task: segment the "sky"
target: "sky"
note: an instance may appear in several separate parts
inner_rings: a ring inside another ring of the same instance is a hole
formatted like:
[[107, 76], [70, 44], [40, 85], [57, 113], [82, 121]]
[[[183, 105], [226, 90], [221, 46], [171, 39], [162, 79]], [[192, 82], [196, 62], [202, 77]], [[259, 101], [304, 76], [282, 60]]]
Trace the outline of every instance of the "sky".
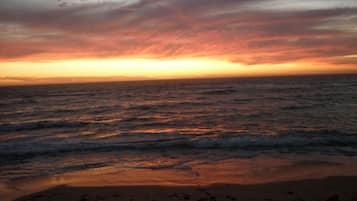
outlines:
[[234, 76], [341, 73], [357, 73], [357, 0], [351, 0], [0, 0], [0, 84], [22, 84], [40, 82], [63, 82], [77, 80], [141, 79]]

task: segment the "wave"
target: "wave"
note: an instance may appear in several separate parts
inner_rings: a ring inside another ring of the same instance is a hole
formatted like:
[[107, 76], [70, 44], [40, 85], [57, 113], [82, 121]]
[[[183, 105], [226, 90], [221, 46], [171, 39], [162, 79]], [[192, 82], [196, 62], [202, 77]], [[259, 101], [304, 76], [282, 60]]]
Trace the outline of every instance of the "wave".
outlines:
[[170, 109], [180, 107], [198, 107], [203, 105], [207, 106], [213, 104], [206, 101], [205, 102], [201, 101], [176, 101], [174, 102], [165, 102], [155, 103], [137, 104], [133, 105], [127, 108], [129, 110], [148, 111], [152, 110], [165, 109]]
[[99, 124], [98, 122], [94, 122], [76, 121], [49, 121], [45, 120], [47, 121], [41, 121], [27, 122], [16, 124], [1, 124], [0, 127], [0, 133], [3, 132], [28, 131], [33, 130], [45, 129], [56, 128], [72, 128], [85, 126], [91, 124]]
[[207, 90], [200, 92], [200, 94], [205, 95], [227, 95], [232, 94], [237, 92], [237, 90], [233, 89], [220, 89], [216, 90]]
[[101, 140], [90, 140], [72, 141], [67, 139], [62, 141], [57, 139], [26, 142], [21, 141], [5, 143], [0, 144], [0, 158], [13, 158], [34, 157], [40, 155], [55, 155], [68, 153], [72, 152], [77, 153], [93, 152], [98, 153], [102, 152], [123, 151], [133, 150], [134, 151], [158, 151], [162, 150], [173, 151], [180, 151], [192, 149], [195, 150], [206, 150], [210, 149], [236, 151], [266, 152], [266, 151], [290, 153], [314, 152], [353, 156], [357, 156], [357, 135], [326, 130], [320, 130], [316, 131], [297, 131], [276, 135], [272, 135], [229, 133], [221, 134], [217, 136], [213, 135], [186, 135], [171, 133], [173, 134], [159, 134], [131, 133], [115, 135], [114, 137]]
[[[325, 147], [332, 146], [336, 147], [347, 146], [357, 146], [357, 135], [326, 130], [319, 130], [317, 131], [299, 131], [284, 133], [277, 135], [246, 134], [239, 134], [229, 133], [221, 134], [215, 137], [211, 136], [201, 135], [197, 137], [193, 137], [196, 135], [174, 135], [175, 137], [169, 135], [167, 138], [129, 142], [122, 142], [117, 144], [112, 148], [129, 149], [146, 149], [169, 148], [213, 149], [237, 149], [260, 150], [283, 148], [303, 148]], [[144, 137], [143, 134], [139, 134], [138, 137]]]
[[324, 107], [326, 107], [326, 104], [324, 104], [320, 103], [322, 104], [318, 104], [304, 105], [294, 105], [284, 106], [280, 108], [283, 110], [288, 110], [286, 111], [293, 110], [303, 110], [314, 109]]
[[84, 164], [78, 164], [74, 165], [66, 166], [62, 168], [61, 169], [62, 174], [64, 172], [70, 172], [80, 170], [89, 169], [93, 169], [107, 166], [109, 164], [105, 163], [88, 163]]

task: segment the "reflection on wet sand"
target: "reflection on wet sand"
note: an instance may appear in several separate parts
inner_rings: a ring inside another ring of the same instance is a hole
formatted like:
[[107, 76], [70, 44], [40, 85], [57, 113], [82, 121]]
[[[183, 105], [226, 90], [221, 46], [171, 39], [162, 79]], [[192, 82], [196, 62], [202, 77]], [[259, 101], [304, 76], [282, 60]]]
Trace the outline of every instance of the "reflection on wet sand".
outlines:
[[41, 192], [26, 196], [16, 201], [26, 201], [30, 200], [43, 201], [100, 201], [104, 200], [111, 201], [125, 200], [132, 201], [165, 201], [169, 200], [186, 201], [241, 201], [245, 200], [256, 201], [308, 201], [312, 200], [317, 201], [354, 201], [357, 196], [355, 189], [357, 182], [357, 177], [330, 177], [330, 178], [283, 182], [263, 184], [247, 185], [241, 185], [223, 184], [204, 186], [161, 186], [163, 185], [147, 186], [143, 185], [131, 186], [80, 187], [60, 186]]
[[[34, 178], [21, 180], [21, 179], [6, 183], [1, 184], [1, 192], [7, 200], [60, 185], [81, 186], [90, 186], [94, 187], [99, 186], [148, 186], [152, 185], [169, 186], [205, 186], [218, 183], [223, 184], [253, 184], [319, 178], [330, 176], [334, 176], [338, 172], [339, 176], [356, 175], [357, 164], [352, 161], [348, 162], [345, 157], [334, 157], [324, 158], [318, 155], [312, 160], [304, 160], [304, 156], [293, 156], [276, 158], [268, 157], [261, 157], [241, 159], [222, 159], [215, 162], [208, 160], [193, 160], [188, 157], [180, 156], [160, 157], [144, 160], [137, 158], [122, 157], [120, 164], [118, 161], [109, 165], [100, 163], [101, 158], [88, 158], [85, 170], [81, 170], [81, 165], [73, 165], [71, 170], [66, 173], [49, 176], [41, 176]], [[61, 163], [71, 163], [75, 164], [76, 158], [61, 159]]]

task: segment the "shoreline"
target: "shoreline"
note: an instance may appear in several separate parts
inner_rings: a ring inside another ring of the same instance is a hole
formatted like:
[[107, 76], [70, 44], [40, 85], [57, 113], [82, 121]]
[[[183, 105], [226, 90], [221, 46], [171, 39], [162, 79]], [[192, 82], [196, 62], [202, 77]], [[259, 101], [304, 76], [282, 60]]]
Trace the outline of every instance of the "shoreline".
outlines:
[[351, 201], [357, 201], [357, 193], [356, 189], [357, 183], [357, 176], [336, 176], [319, 179], [309, 179], [294, 181], [277, 182], [261, 184], [214, 184], [206, 186], [199, 186], [195, 185], [191, 186], [108, 186], [86, 187], [62, 185], [15, 199], [14, 201], [107, 201], [166, 201], [170, 200], [195, 201], [261, 201]]

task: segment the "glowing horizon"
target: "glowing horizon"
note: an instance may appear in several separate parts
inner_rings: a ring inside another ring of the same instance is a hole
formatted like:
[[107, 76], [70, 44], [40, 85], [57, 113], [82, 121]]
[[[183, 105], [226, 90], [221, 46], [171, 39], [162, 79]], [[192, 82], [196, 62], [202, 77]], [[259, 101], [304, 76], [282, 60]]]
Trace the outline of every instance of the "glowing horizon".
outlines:
[[[109, 59], [95, 60], [91, 59], [81, 60], [71, 60], [51, 62], [11, 62], [3, 63], [2, 70], [0, 76], [0, 85], [49, 83], [84, 82], [107, 81], [162, 79], [191, 78], [228, 77], [261, 76], [288, 75], [322, 74], [341, 73], [356, 73], [355, 67], [345, 67], [337, 70], [332, 66], [328, 67], [326, 65], [322, 67], [317, 64], [305, 63], [298, 63], [267, 65], [254, 65], [248, 66], [237, 63], [203, 58], [197, 59], [169, 60], [135, 59]], [[308, 69], [300, 69], [303, 65]]]

